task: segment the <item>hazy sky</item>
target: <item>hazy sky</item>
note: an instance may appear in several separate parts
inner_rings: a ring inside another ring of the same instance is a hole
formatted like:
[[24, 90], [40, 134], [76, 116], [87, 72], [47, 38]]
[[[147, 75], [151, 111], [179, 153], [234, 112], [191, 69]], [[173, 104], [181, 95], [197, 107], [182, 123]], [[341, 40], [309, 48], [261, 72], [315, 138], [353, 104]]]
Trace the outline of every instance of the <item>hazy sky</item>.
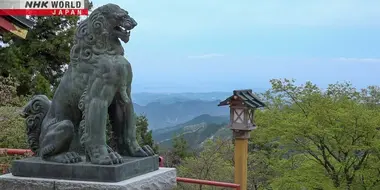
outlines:
[[323, 87], [330, 83], [334, 83], [338, 81], [351, 81], [357, 88], [380, 83], [380, 0], [242, 0], [93, 0], [95, 7], [108, 3], [115, 3], [127, 10], [134, 19], [138, 22], [138, 26], [132, 31], [130, 42], [124, 46], [126, 51], [126, 56], [131, 63], [134, 70], [133, 92], [193, 92], [216, 91], [230, 91], [241, 88], [264, 89], [270, 87], [269, 80], [273, 78], [295, 78], [299, 82], [311, 81]]

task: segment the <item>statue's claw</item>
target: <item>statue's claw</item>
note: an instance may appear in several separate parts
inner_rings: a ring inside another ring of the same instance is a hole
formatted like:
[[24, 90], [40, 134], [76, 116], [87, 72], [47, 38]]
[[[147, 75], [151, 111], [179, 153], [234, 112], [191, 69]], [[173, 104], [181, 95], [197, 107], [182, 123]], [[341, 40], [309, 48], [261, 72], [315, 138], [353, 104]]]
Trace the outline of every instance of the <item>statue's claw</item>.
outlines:
[[118, 164], [123, 163], [123, 160], [121, 156], [117, 153], [113, 151], [110, 147], [104, 145], [100, 145], [98, 146], [90, 146], [87, 150], [86, 155], [87, 161], [91, 162], [93, 164], [103, 165], [107, 165]]
[[58, 155], [52, 156], [47, 158], [48, 161], [51, 161], [61, 163], [77, 163], [82, 161], [82, 159], [78, 153], [74, 152], [67, 152]]
[[68, 152], [64, 155], [65, 159], [65, 163], [76, 163], [82, 161], [82, 159], [78, 153], [74, 152]]
[[140, 148], [133, 150], [135, 151], [131, 151], [130, 155], [133, 157], [146, 157], [149, 155], [142, 149], [144, 148], [138, 147]]
[[144, 150], [148, 155], [148, 156], [152, 156], [155, 155], [154, 150], [148, 145], [146, 145], [142, 147]]
[[145, 157], [152, 156], [154, 155], [154, 151], [149, 147], [151, 146], [146, 145], [145, 146], [136, 148], [132, 150], [128, 151], [130, 152], [129, 155], [133, 157]]
[[113, 164], [118, 164], [123, 163], [123, 159], [122, 156], [113, 150], [112, 148], [107, 145], [107, 149], [109, 153], [110, 157], [113, 162]]
[[112, 152], [111, 154], [110, 152], [110, 157], [114, 165], [115, 164], [119, 164], [123, 163], [123, 159], [118, 153], [114, 152]]

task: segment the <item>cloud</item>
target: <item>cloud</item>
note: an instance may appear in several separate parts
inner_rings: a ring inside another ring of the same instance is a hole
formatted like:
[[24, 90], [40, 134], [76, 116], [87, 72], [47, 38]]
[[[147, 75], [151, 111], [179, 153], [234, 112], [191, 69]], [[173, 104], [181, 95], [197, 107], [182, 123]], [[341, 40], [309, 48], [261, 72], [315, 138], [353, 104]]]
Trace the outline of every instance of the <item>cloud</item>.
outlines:
[[264, 2], [252, 1], [252, 4], [256, 3], [256, 6], [245, 6], [253, 9], [250, 18], [255, 24], [272, 25], [291, 25], [314, 26], [335, 26], [374, 25], [379, 26], [377, 21], [380, 17], [380, 13], [377, 8], [380, 6], [380, 1], [368, 0], [369, 1], [349, 0], [337, 0], [333, 1], [329, 0], [325, 0], [293, 1], [292, 3], [276, 0], [269, 0]]
[[333, 58], [334, 61], [347, 62], [365, 63], [380, 63], [380, 58], [351, 58], [342, 57], [334, 59]]
[[198, 55], [191, 56], [188, 56], [189, 59], [205, 59], [217, 57], [221, 57], [225, 55], [222, 54], [212, 53], [208, 54]]

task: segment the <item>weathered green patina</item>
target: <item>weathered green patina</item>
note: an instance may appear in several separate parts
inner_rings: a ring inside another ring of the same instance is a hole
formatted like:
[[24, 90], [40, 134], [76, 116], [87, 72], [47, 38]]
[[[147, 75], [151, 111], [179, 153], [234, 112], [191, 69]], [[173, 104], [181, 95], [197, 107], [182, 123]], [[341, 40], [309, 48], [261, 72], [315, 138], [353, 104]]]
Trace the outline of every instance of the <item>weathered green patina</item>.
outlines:
[[[68, 69], [64, 75], [51, 101], [44, 95], [35, 95], [25, 108], [23, 114], [26, 119], [28, 137], [28, 141], [33, 151], [44, 160], [62, 163], [74, 163], [82, 161], [81, 155], [85, 155], [87, 161], [93, 164], [106, 165], [117, 164], [123, 162], [122, 156], [143, 157], [155, 155], [150, 146], [140, 146], [136, 139], [136, 129], [133, 104], [131, 98], [132, 69], [130, 64], [124, 56], [124, 50], [119, 39], [126, 43], [129, 41], [130, 32], [137, 24], [135, 20], [129, 16], [128, 12], [113, 4], [107, 4], [96, 9], [78, 26], [70, 56], [71, 60]], [[107, 114], [109, 115], [116, 144], [116, 149], [112, 150], [106, 143], [106, 130]]]

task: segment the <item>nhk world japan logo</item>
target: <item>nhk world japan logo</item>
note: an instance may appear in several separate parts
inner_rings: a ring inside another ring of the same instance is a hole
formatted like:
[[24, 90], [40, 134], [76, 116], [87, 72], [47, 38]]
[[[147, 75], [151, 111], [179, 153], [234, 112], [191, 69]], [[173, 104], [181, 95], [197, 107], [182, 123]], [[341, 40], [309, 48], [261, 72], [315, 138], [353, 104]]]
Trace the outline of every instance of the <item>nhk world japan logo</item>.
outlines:
[[88, 15], [88, 7], [84, 0], [0, 0], [0, 15], [27, 16], [25, 15], [36, 16], [71, 16], [84, 15]]

